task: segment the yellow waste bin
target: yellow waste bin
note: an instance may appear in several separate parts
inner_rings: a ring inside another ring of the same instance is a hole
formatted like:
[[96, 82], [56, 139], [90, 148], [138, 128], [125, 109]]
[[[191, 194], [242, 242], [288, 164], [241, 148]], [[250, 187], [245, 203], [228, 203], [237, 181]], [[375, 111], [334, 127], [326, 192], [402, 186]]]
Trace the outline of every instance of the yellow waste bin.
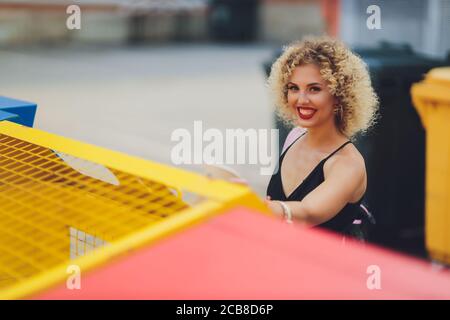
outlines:
[[426, 245], [431, 258], [445, 263], [450, 264], [450, 67], [431, 69], [422, 82], [414, 84], [411, 90], [413, 102], [421, 118], [422, 123], [426, 131], [426, 224], [425, 228], [426, 236]]
[[0, 300], [29, 297], [51, 286], [68, 280], [102, 264], [106, 264], [118, 257], [178, 232], [238, 205], [244, 206], [268, 213], [266, 206], [249, 188], [204, 176], [177, 168], [126, 155], [6, 121], [0, 121]]

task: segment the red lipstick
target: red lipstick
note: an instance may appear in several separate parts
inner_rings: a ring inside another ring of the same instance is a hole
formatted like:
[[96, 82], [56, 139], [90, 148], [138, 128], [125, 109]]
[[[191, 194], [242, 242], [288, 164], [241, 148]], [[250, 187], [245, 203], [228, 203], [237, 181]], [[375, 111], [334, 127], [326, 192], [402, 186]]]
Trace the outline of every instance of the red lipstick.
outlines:
[[304, 120], [308, 120], [312, 118], [316, 112], [317, 110], [313, 108], [305, 107], [297, 107], [297, 112], [300, 118]]

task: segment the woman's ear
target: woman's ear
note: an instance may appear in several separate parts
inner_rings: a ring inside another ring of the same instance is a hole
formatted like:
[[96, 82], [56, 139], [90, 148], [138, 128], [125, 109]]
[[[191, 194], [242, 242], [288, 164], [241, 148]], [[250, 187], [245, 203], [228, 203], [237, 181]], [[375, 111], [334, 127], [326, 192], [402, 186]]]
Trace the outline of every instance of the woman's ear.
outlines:
[[333, 104], [334, 108], [338, 107], [339, 103], [338, 99], [333, 94]]

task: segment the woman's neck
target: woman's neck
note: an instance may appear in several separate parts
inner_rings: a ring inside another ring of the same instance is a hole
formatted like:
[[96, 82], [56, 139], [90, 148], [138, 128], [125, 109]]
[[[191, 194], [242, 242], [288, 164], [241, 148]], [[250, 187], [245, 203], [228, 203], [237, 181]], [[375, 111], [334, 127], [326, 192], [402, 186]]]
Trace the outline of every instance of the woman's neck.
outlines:
[[308, 147], [312, 149], [324, 149], [326, 150], [333, 147], [337, 144], [341, 143], [341, 142], [349, 139], [346, 136], [340, 132], [334, 124], [329, 125], [324, 125], [319, 127], [311, 128], [307, 128], [308, 132], [305, 138], [305, 142]]

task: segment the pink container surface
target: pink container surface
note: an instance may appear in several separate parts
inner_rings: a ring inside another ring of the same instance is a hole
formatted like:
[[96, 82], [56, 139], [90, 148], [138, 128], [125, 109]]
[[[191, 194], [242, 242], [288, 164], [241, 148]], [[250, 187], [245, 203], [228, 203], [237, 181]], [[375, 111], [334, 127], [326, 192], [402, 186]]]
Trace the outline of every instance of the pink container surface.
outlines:
[[310, 230], [278, 220], [244, 208], [237, 208], [194, 226], [120, 258], [115, 259], [105, 265], [81, 274], [81, 289], [69, 290], [63, 283], [33, 297], [39, 299], [328, 299], [450, 299], [450, 273], [433, 267], [430, 263], [376, 247], [347, 241], [344, 245], [340, 237], [320, 230]]

